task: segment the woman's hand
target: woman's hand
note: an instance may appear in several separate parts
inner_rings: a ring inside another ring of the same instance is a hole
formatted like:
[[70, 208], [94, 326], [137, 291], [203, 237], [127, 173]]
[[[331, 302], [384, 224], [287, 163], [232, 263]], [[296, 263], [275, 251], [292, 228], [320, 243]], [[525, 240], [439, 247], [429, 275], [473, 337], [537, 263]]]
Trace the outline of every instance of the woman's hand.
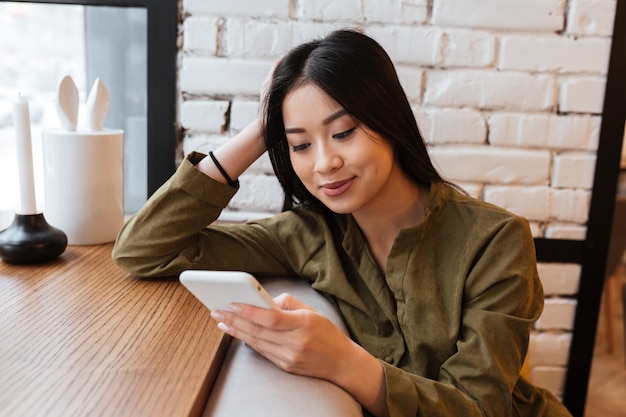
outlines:
[[346, 390], [369, 411], [378, 416], [387, 416], [385, 377], [382, 366], [375, 358], [348, 337], [330, 320], [307, 305], [288, 294], [282, 294], [274, 299], [282, 310], [277, 311], [241, 304], [233, 304], [230, 311], [215, 311], [211, 313], [221, 330], [245, 343], [282, 369], [288, 372], [327, 380]]
[[218, 327], [230, 335], [242, 341], [282, 369], [291, 373], [331, 380], [339, 365], [334, 363], [343, 355], [349, 355], [355, 344], [346, 336], [327, 318], [289, 294], [282, 294], [274, 299], [282, 310], [278, 311], [257, 308], [249, 305], [233, 304], [231, 312], [216, 312], [211, 315], [219, 322]]

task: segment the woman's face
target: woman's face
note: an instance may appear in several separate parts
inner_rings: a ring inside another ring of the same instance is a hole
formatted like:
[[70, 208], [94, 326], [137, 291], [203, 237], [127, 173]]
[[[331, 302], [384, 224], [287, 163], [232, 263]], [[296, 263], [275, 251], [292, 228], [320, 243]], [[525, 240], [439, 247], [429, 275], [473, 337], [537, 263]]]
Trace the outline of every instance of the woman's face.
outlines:
[[377, 212], [397, 198], [398, 185], [407, 181], [395, 181], [400, 177], [406, 179], [395, 162], [392, 148], [386, 141], [353, 118], [335, 101], [315, 85], [306, 84], [290, 92], [285, 99], [282, 106], [284, 125], [293, 169], [308, 191], [331, 210], [337, 213]]

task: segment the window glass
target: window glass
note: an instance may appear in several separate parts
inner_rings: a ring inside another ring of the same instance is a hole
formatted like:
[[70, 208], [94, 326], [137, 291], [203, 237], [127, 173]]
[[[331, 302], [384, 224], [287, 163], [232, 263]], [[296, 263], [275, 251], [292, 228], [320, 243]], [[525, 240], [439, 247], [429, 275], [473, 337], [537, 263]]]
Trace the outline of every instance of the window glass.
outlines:
[[58, 86], [64, 75], [70, 75], [78, 87], [81, 104], [85, 102], [87, 94], [95, 78], [102, 78], [109, 92], [111, 104], [104, 126], [123, 129], [125, 133], [125, 207], [127, 212], [135, 212], [146, 200], [147, 132], [147, 14], [146, 9], [12, 2], [0, 2], [0, 77], [0, 179], [0, 230], [8, 226], [19, 207], [19, 191], [12, 106], [19, 93], [28, 100], [30, 109], [34, 175], [38, 209], [45, 211], [43, 183], [43, 165], [41, 153], [41, 133], [43, 129], [61, 127], [54, 102]]

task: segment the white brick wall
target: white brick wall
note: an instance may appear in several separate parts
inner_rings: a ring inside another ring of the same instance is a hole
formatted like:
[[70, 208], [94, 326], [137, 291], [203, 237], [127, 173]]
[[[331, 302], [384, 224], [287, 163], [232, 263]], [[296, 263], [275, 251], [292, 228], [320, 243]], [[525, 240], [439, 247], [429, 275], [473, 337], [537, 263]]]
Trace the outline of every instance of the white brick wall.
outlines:
[[428, 12], [428, 0], [406, 0], [402, 1], [392, 0], [365, 0], [362, 2], [363, 16], [366, 21], [374, 23], [405, 24], [418, 24], [427, 22]]
[[552, 177], [552, 186], [556, 188], [578, 188], [592, 189], [595, 164], [595, 155], [588, 153], [572, 153], [563, 153], [555, 156], [554, 161]]
[[[616, 0], [264, 0], [211, 1], [201, 0], [182, 0], [178, 122], [184, 134], [183, 152], [212, 150], [248, 124], [259, 113], [258, 98], [261, 83], [275, 59], [291, 47], [340, 27], [358, 27], [381, 43], [392, 58], [434, 160], [446, 177], [462, 186], [471, 195], [490, 201], [528, 218], [535, 237], [584, 240], [588, 213]], [[546, 299], [544, 312], [530, 340], [531, 375], [534, 382], [560, 394], [565, 376], [580, 273], [580, 265], [539, 264]], [[280, 211], [282, 194], [267, 157], [263, 157], [240, 178], [242, 186], [224, 217], [241, 220]]]
[[443, 32], [440, 28], [413, 26], [384, 26], [380, 27], [366, 28], [365, 33], [374, 38], [383, 46], [393, 61], [399, 64], [440, 65], [443, 58], [442, 52]]
[[581, 266], [577, 264], [562, 264], [558, 263], [542, 264], [538, 264], [538, 270], [542, 283], [545, 297], [558, 295], [567, 296], [572, 296], [576, 295], [578, 291]]
[[598, 117], [587, 115], [558, 115], [550, 113], [510, 113], [500, 112], [489, 117], [489, 141], [492, 145], [501, 146], [512, 146], [518, 148], [548, 148], [555, 151], [568, 150], [588, 150], [595, 151], [598, 141], [600, 121]]
[[[233, 96], [258, 96], [260, 87], [268, 71], [271, 67], [271, 62], [255, 61], [240, 59], [222, 59], [203, 57], [184, 57], [179, 70], [179, 86], [182, 92], [210, 97], [218, 95]], [[205, 123], [202, 119], [199, 123]]]
[[569, 112], [576, 113], [591, 113], [600, 114], [602, 110], [605, 86], [605, 79], [601, 77], [591, 76], [574, 76], [572, 77], [565, 77], [561, 79], [560, 84], [559, 111], [565, 113]]
[[463, 144], [484, 144], [487, 139], [487, 124], [484, 116], [481, 112], [470, 109], [449, 109], [426, 108], [419, 106], [415, 106], [414, 112], [423, 137], [426, 142], [433, 145], [458, 143]]
[[569, 11], [567, 19], [567, 32], [574, 35], [584, 35], [611, 36], [613, 29], [613, 20], [615, 12], [616, 0], [576, 0], [569, 2]]
[[226, 115], [229, 105], [229, 101], [207, 100], [195, 100], [183, 102], [180, 109], [180, 125], [185, 129], [199, 131], [213, 131], [216, 133], [220, 133], [224, 130], [226, 121]]
[[467, 107], [485, 110], [522, 111], [549, 111], [555, 107], [556, 101], [556, 84], [553, 76], [545, 74], [534, 74], [516, 71], [506, 72], [485, 71], [461, 69], [431, 70], [426, 75], [426, 90], [423, 104], [427, 106], [444, 107]]
[[476, 181], [484, 183], [509, 184], [523, 184], [528, 185], [537, 184], [544, 185], [548, 183], [550, 167], [550, 152], [542, 149], [522, 149], [470, 146], [460, 146], [451, 145], [445, 146], [431, 147], [431, 155], [434, 162], [444, 177], [457, 181]]
[[564, 18], [565, 0], [451, 0], [441, 1], [433, 0], [433, 23], [437, 25], [476, 28], [496, 29], [510, 31], [533, 31], [554, 32], [563, 28]]
[[531, 378], [532, 382], [538, 385], [551, 390], [557, 396], [561, 396], [566, 374], [566, 367], [568, 359], [571, 342], [571, 333], [560, 331], [548, 331], [540, 332], [538, 331], [531, 334], [529, 349], [529, 365], [531, 369]]
[[290, 0], [265, 0], [261, 2], [257, 0], [216, 1], [196, 0], [182, 0], [183, 10], [187, 15], [211, 15], [223, 17], [241, 16], [248, 17], [271, 18], [278, 18], [285, 19], [289, 17], [290, 7]]
[[608, 60], [610, 48], [610, 40], [605, 38], [597, 38], [587, 39], [576, 37], [565, 37], [554, 34], [549, 36], [542, 37], [527, 35], [503, 36], [500, 41], [500, 59], [497, 68], [504, 70], [539, 72], [573, 73], [582, 74], [586, 73], [597, 74], [604, 74], [608, 67]]

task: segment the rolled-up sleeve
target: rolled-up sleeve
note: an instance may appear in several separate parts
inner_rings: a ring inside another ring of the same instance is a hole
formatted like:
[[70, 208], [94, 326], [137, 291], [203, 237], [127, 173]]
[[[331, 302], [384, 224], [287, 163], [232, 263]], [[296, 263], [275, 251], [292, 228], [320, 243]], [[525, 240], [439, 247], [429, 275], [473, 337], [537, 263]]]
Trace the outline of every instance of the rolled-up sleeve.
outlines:
[[127, 221], [118, 235], [112, 254], [113, 259], [119, 266], [136, 275], [145, 277], [168, 276], [176, 275], [187, 269], [239, 269], [252, 272], [258, 269], [278, 274], [290, 272], [280, 248], [270, 233], [261, 225], [212, 225], [238, 189], [216, 181], [197, 170], [194, 166], [204, 155], [192, 152], [183, 162], [172, 177], [157, 190], [140, 210]]

